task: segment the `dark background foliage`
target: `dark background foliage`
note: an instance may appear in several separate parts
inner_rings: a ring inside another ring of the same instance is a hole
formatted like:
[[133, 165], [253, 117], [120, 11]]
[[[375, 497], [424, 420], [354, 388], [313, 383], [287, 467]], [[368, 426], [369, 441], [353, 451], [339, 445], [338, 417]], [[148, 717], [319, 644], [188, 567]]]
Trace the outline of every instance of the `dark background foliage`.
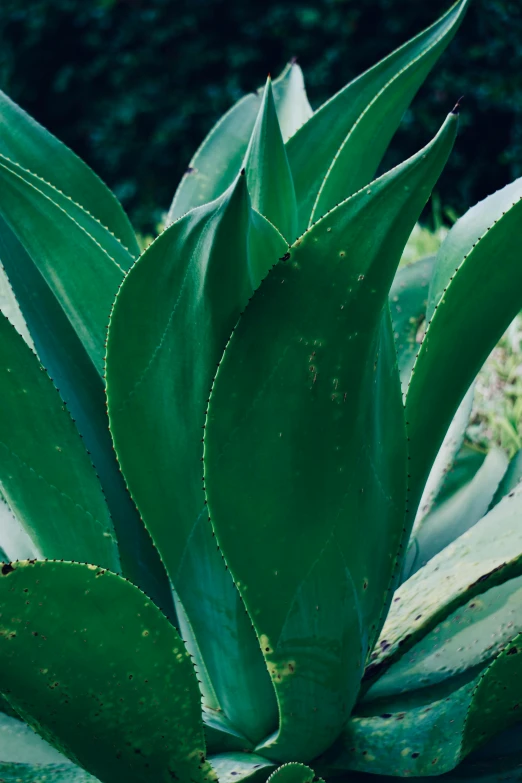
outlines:
[[[193, 152], [213, 123], [241, 94], [263, 83], [268, 70], [275, 74], [295, 55], [304, 69], [311, 103], [315, 108], [341, 86], [430, 23], [449, 6], [449, 0], [267, 0], [261, 3], [233, 0], [0, 0], [0, 87], [77, 152], [114, 188], [140, 230], [150, 230], [168, 207], [176, 185]], [[429, 140], [459, 96], [464, 94], [461, 129], [456, 148], [438, 189], [443, 203], [460, 213], [477, 200], [522, 173], [522, 0], [474, 0], [459, 33], [408, 111], [385, 162], [390, 165], [407, 156]]]

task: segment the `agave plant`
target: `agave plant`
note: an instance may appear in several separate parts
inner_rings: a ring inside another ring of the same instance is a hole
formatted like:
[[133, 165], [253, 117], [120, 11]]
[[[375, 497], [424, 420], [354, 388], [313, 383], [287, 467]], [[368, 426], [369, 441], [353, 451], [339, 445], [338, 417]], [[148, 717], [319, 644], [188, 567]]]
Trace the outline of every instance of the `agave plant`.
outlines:
[[518, 780], [522, 676], [522, 492], [517, 485], [522, 463], [493, 448], [486, 456], [464, 444], [476, 373], [522, 304], [520, 241], [522, 179], [475, 206], [452, 228], [438, 254], [397, 270], [406, 242], [451, 151], [459, 118], [454, 110], [425, 149], [375, 180], [376, 171], [405, 109], [462, 20], [469, 0], [459, 0], [440, 20], [311, 112], [298, 64], [291, 63], [278, 79], [239, 101], [205, 138], [175, 194], [166, 229], [140, 256], [136, 237], [119, 203], [89, 168], [5, 96], [0, 99], [0, 256], [3, 266], [0, 326], [0, 476], [2, 500], [0, 599], [0, 781], [27, 783], [141, 783], [222, 781], [306, 783], [321, 777], [404, 776]]

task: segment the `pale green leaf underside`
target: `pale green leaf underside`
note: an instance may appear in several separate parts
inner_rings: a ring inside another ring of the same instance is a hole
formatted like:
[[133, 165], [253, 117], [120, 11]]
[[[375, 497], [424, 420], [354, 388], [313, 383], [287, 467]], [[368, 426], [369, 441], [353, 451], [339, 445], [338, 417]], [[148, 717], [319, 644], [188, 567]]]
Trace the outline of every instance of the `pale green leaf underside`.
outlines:
[[481, 520], [431, 560], [408, 580], [401, 585], [396, 592], [372, 659], [369, 674], [378, 673], [393, 661], [400, 652], [404, 653], [419, 639], [457, 608], [492, 586], [522, 572], [522, 533], [519, 522], [522, 505], [522, 487], [519, 487], [499, 503]]
[[518, 180], [471, 209], [452, 228], [439, 251], [429, 294], [428, 325], [414, 366], [406, 401], [411, 467], [410, 495], [412, 511], [416, 508], [432, 463], [455, 411], [493, 347], [522, 306], [522, 269], [518, 236], [522, 212], [522, 180]]

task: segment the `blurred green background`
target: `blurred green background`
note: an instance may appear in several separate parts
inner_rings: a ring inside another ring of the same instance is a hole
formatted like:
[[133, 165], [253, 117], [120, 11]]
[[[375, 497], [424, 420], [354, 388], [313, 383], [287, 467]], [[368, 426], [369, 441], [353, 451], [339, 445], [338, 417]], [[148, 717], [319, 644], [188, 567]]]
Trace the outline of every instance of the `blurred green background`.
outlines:
[[[176, 185], [196, 147], [217, 118], [243, 93], [263, 83], [269, 70], [275, 75], [293, 55], [305, 71], [309, 96], [314, 109], [337, 89], [430, 23], [450, 5], [449, 0], [267, 0], [249, 3], [239, 0], [0, 0], [0, 87], [79, 154], [113, 187], [141, 232], [151, 231], [168, 207]], [[460, 95], [465, 94], [459, 140], [438, 188], [440, 203], [460, 214], [470, 205], [522, 173], [522, 0], [474, 0], [463, 26], [406, 115], [386, 160], [388, 167], [428, 142]]]

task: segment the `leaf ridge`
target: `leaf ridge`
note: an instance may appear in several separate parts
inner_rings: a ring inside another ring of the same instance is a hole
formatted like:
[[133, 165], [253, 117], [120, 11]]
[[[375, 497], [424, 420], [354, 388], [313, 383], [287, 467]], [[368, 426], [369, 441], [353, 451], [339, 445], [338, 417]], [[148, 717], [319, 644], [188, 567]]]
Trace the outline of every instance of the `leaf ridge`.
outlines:
[[[313, 219], [323, 191], [325, 183], [339, 156], [360, 123], [380, 97], [401, 75], [409, 70], [414, 65], [432, 51], [445, 36], [446, 31], [443, 31], [425, 50], [421, 52], [410, 62], [394, 74], [382, 88], [378, 91], [359, 116], [351, 128], [332, 160], [322, 182], [314, 203], [309, 223], [309, 229], [313, 224]], [[448, 10], [447, 15], [459, 4], [460, 0], [456, 0], [458, 1]], [[413, 41], [408, 41], [401, 46], [398, 51]], [[417, 37], [427, 31], [421, 31]], [[358, 190], [362, 190], [369, 185], [366, 185]]]

